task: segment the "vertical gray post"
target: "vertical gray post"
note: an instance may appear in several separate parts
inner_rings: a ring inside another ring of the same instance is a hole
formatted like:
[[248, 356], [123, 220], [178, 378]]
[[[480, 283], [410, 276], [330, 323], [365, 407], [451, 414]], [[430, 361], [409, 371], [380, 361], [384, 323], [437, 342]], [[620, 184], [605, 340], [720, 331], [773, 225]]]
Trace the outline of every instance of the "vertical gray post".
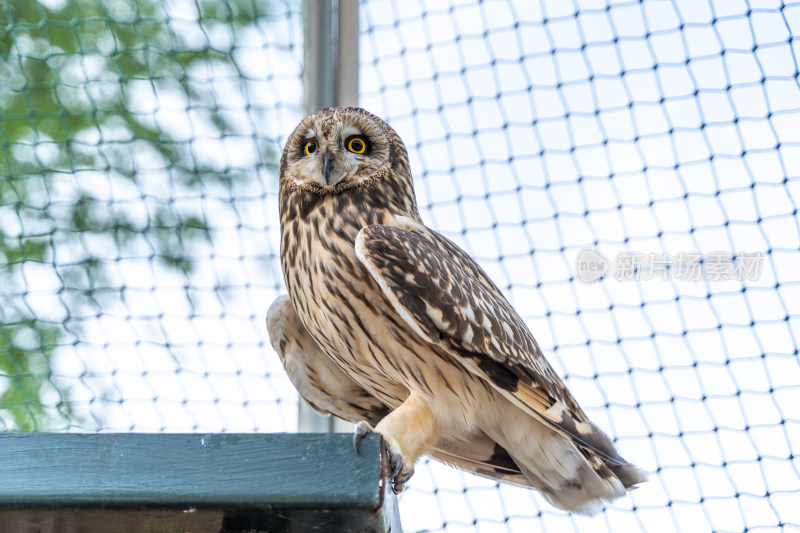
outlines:
[[336, 90], [335, 97], [337, 106], [358, 106], [359, 80], [359, 0], [338, 0], [337, 21], [337, 59], [335, 72], [336, 78]]
[[[303, 82], [304, 90], [303, 109], [305, 116], [322, 108], [337, 106], [356, 106], [358, 101], [358, 66], [359, 56], [358, 35], [359, 23], [358, 0], [303, 0], [304, 35], [304, 59]], [[350, 431], [352, 426], [333, 417], [323, 417], [314, 412], [306, 403], [300, 401], [298, 428], [299, 432], [319, 432]]]
[[332, 0], [304, 0], [303, 5], [304, 31], [304, 59], [303, 80], [304, 92], [303, 109], [306, 116], [322, 108], [334, 106], [334, 52], [333, 11]]
[[[335, 79], [335, 92], [334, 97], [336, 106], [358, 106], [359, 58], [359, 0], [338, 0], [334, 26], [336, 30]], [[353, 425], [340, 419], [333, 419], [333, 432], [353, 432]]]
[[[304, 90], [303, 109], [304, 115], [308, 115], [322, 108], [334, 106], [334, 69], [332, 44], [333, 40], [332, 11], [332, 0], [304, 0], [303, 5], [304, 33], [304, 55], [303, 84]], [[333, 432], [333, 418], [319, 415], [301, 399], [298, 416], [298, 432]]]

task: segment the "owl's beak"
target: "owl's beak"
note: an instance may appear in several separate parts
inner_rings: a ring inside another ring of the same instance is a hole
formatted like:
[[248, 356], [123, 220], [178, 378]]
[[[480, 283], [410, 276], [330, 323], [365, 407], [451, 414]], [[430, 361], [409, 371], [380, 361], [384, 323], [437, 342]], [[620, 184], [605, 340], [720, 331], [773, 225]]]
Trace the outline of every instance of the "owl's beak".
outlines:
[[323, 174], [326, 184], [330, 186], [331, 168], [332, 170], [331, 161], [331, 152], [326, 152], [324, 156], [323, 165]]

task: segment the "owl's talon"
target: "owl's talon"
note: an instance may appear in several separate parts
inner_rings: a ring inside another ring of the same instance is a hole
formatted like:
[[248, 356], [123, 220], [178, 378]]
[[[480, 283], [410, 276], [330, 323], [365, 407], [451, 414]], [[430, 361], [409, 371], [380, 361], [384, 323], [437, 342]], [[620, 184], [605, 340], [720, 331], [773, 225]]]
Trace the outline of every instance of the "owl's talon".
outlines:
[[389, 455], [389, 465], [392, 469], [391, 473], [388, 476], [392, 484], [392, 490], [394, 494], [398, 494], [403, 491], [405, 483], [414, 475], [414, 468], [413, 464], [408, 467], [405, 463], [402, 455], [387, 448], [387, 451]]
[[353, 442], [355, 449], [356, 453], [359, 454], [359, 442], [369, 433], [374, 431], [371, 425], [367, 422], [362, 420], [356, 424], [356, 425], [353, 437]]
[[392, 490], [394, 494], [398, 494], [402, 492], [405, 487], [405, 483], [410, 480], [414, 473], [414, 469], [413, 465], [407, 468], [408, 467], [403, 466], [398, 473], [393, 479], [392, 486]]
[[399, 480], [395, 479], [395, 484], [403, 485], [410, 480], [413, 475], [414, 475], [415, 471], [413, 465], [408, 469], [402, 469], [401, 472], [402, 475]]
[[403, 458], [401, 454], [392, 451], [387, 449], [387, 451], [389, 454], [389, 465], [392, 469], [392, 471], [388, 477], [393, 480], [399, 475], [403, 466]]

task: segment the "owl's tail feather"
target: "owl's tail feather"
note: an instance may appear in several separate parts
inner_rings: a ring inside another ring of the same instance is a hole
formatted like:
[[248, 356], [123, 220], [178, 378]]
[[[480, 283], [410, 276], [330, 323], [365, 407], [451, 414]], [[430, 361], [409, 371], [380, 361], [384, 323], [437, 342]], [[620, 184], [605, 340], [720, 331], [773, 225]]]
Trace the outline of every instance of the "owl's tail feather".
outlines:
[[624, 487], [628, 490], [634, 490], [638, 488], [638, 484], [646, 482], [648, 478], [646, 473], [630, 463], [626, 463], [625, 465], [609, 465], [609, 467], [615, 476], [622, 482]]
[[624, 461], [617, 453], [610, 440], [592, 424], [592, 428], [603, 437], [595, 436], [594, 442], [605, 440], [605, 448], [599, 453], [592, 448], [584, 447], [535, 418], [520, 410], [512, 416], [515, 420], [506, 419], [502, 429], [489, 433], [509, 454], [532, 487], [539, 490], [549, 502], [560, 508], [582, 514], [593, 515], [601, 511], [605, 504], [625, 495], [626, 491], [646, 480], [646, 475], [634, 466]]

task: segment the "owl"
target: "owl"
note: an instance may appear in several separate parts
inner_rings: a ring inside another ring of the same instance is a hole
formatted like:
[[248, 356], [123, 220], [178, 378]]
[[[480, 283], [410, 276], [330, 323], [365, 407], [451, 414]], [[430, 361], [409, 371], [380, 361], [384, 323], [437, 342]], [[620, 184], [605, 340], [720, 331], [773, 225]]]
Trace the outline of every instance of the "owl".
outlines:
[[268, 310], [267, 325], [272, 343], [298, 393], [316, 410], [356, 423], [355, 444], [368, 431], [381, 433], [389, 454], [391, 486], [398, 492], [413, 474], [414, 463], [422, 454], [476, 474], [538, 490], [554, 506], [589, 515], [646, 479], [643, 473], [621, 457], [608, 437], [588, 418], [544, 356], [525, 323], [480, 266], [457, 245], [423, 224], [418, 213], [406, 148], [396, 132], [381, 119], [360, 108], [325, 108], [303, 120], [289, 137], [281, 158], [279, 202], [281, 229], [281, 262], [288, 294], [278, 298]]

